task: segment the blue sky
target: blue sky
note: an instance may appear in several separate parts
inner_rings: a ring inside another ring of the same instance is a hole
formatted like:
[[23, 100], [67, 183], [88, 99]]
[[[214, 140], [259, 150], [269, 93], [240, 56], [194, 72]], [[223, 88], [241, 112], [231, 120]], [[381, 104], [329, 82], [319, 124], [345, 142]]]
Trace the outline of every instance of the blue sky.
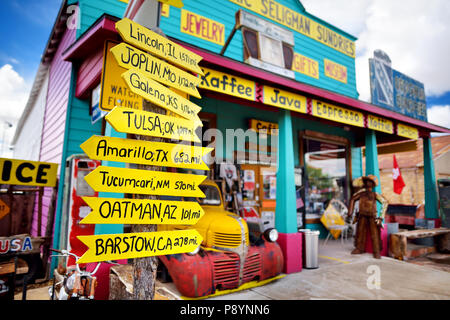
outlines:
[[2, 27], [0, 29], [0, 38], [2, 42], [0, 49], [0, 67], [6, 64], [11, 64], [18, 73], [25, 79], [31, 81], [33, 80], [42, 54], [53, 26], [55, 19], [61, 4], [61, 0], [0, 0], [0, 19]]

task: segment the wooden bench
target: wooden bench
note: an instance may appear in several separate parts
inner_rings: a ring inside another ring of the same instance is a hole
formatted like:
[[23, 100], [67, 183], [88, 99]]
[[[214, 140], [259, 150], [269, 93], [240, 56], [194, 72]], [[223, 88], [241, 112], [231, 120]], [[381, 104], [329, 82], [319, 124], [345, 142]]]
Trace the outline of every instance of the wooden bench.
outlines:
[[[408, 257], [408, 251], [407, 247], [409, 239], [415, 239], [431, 237], [443, 236], [450, 233], [450, 228], [435, 228], [433, 229], [423, 229], [407, 231], [398, 232], [390, 235], [389, 244], [389, 256], [401, 260], [406, 260]], [[436, 251], [433, 247], [429, 247], [434, 249], [433, 251]]]

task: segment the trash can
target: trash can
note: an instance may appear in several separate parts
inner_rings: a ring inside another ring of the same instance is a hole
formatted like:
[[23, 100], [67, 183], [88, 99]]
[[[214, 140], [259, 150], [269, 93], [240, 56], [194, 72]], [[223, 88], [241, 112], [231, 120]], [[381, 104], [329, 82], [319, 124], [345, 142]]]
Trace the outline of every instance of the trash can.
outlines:
[[304, 267], [307, 269], [313, 269], [318, 268], [318, 242], [320, 231], [314, 230], [303, 230], [304, 236]]

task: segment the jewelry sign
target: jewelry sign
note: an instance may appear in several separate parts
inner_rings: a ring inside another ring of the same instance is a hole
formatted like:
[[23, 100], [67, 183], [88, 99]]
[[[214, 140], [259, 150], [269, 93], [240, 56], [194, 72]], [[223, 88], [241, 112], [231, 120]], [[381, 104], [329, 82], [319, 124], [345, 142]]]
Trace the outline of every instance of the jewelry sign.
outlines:
[[[194, 131], [203, 124], [198, 116], [201, 108], [180, 94], [186, 93], [201, 98], [197, 88], [202, 80], [189, 72], [204, 75], [198, 64], [202, 57], [126, 18], [116, 23], [116, 28], [125, 42], [109, 48], [111, 53], [123, 71], [120, 75], [130, 92], [166, 110], [168, 115], [118, 106], [114, 106], [104, 118], [118, 132], [189, 142], [201, 142]], [[99, 136], [93, 135], [80, 146], [90, 159], [123, 162], [143, 165], [200, 170], [210, 170], [202, 158], [214, 149], [182, 144]], [[192, 252], [200, 246], [203, 240], [197, 230], [193, 229], [184, 230], [83, 236], [77, 237], [89, 248], [77, 263], [84, 263]], [[194, 225], [205, 214], [198, 202], [150, 199], [107, 198], [82, 197], [92, 210], [80, 223], [85, 224], [170, 224]], [[206, 179], [205, 175], [100, 166], [86, 176], [85, 180], [95, 191], [100, 192], [203, 198], [206, 197], [199, 186]]]

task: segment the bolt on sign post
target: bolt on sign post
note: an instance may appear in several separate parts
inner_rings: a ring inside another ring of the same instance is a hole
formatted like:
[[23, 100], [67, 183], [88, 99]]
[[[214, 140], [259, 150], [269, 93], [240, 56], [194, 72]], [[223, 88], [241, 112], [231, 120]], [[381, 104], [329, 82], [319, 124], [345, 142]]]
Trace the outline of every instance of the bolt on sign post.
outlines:
[[[97, 136], [92, 136], [80, 146], [91, 159], [133, 163], [138, 165], [138, 169], [101, 166], [85, 177], [87, 183], [96, 191], [135, 194], [133, 199], [100, 198], [88, 197], [83, 198], [92, 210], [80, 223], [94, 224], [131, 224], [131, 233], [88, 236], [77, 237], [89, 248], [79, 261], [81, 263], [133, 258], [134, 298], [142, 300], [153, 299], [158, 255], [192, 252], [203, 242], [201, 235], [194, 229], [170, 231], [157, 231], [156, 224], [174, 224], [193, 225], [205, 214], [198, 202], [186, 201], [169, 201], [159, 199], [159, 195], [185, 197], [205, 197], [199, 186], [207, 177], [202, 175], [166, 172], [164, 167], [210, 170], [201, 158], [214, 149], [192, 146], [191, 142], [201, 142], [195, 133], [196, 128], [203, 125], [198, 115], [201, 108], [175, 92], [171, 88], [200, 98], [197, 88], [201, 79], [189, 72], [202, 73], [198, 63], [202, 58], [161, 35], [125, 18], [116, 23], [116, 27], [125, 42], [112, 47], [110, 51], [124, 71], [121, 75], [129, 90], [143, 99], [143, 110], [116, 106], [104, 118], [117, 131], [129, 134], [127, 139]], [[184, 143], [169, 143], [170, 138]], [[159, 45], [154, 47], [149, 45], [158, 41]], [[131, 135], [135, 135], [135, 139], [130, 139]], [[155, 57], [163, 58], [166, 62]]]

